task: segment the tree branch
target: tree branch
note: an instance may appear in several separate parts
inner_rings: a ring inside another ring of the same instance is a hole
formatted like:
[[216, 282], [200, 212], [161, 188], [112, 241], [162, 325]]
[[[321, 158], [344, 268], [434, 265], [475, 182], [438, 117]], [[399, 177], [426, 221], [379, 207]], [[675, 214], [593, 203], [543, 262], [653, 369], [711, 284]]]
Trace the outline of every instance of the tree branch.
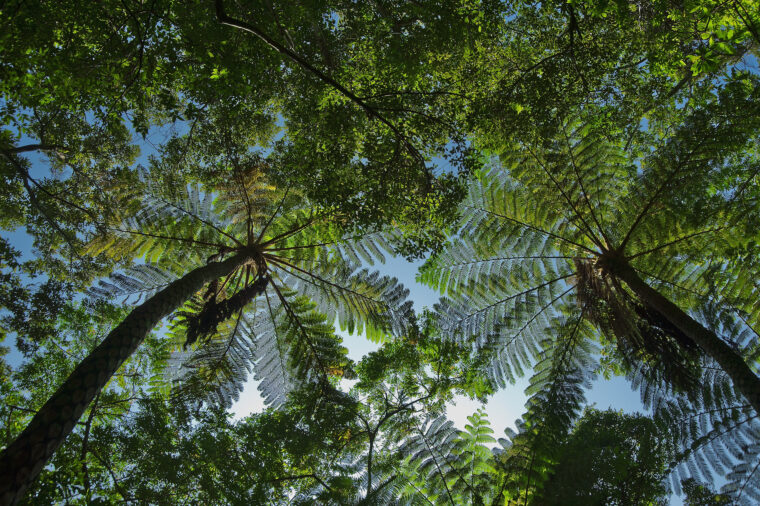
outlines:
[[372, 117], [386, 126], [402, 141], [408, 152], [424, 166], [424, 158], [394, 123], [387, 119], [374, 108], [369, 105], [359, 97], [335, 80], [316, 68], [298, 54], [271, 38], [259, 28], [249, 23], [227, 16], [222, 0], [215, 0], [216, 14], [218, 21], [222, 24], [248, 32], [254, 35], [278, 52], [297, 64], [323, 82], [339, 92], [366, 112], [368, 116]]

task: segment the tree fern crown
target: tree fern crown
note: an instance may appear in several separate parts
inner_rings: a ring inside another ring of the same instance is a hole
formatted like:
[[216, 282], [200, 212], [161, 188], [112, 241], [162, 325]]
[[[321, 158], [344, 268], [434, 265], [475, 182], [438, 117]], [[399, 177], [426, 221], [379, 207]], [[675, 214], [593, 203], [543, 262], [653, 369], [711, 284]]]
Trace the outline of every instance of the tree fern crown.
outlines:
[[315, 207], [293, 188], [278, 189], [267, 183], [260, 166], [245, 170], [236, 167], [228, 182], [204, 189], [193, 185], [169, 191], [146, 177], [147, 194], [124, 199], [122, 222], [90, 243], [90, 254], [105, 254], [122, 259], [142, 258], [144, 262], [136, 265], [93, 288], [92, 295], [100, 297], [122, 296], [134, 302], [154, 292], [181, 274], [190, 265], [220, 260], [232, 254], [246, 253], [248, 260], [224, 278], [213, 281], [191, 299], [174, 316], [169, 334], [180, 349], [171, 356], [170, 376], [178, 383], [177, 393], [200, 394], [202, 398], [228, 405], [235, 399], [254, 364], [264, 398], [270, 403], [281, 404], [285, 395], [298, 381], [320, 381], [351, 374], [351, 363], [333, 330], [333, 321], [351, 333], [364, 333], [375, 342], [404, 332], [411, 309], [406, 290], [394, 279], [370, 272], [361, 265], [384, 260], [384, 254], [392, 253], [392, 234], [384, 232], [358, 233], [348, 228], [338, 211]]

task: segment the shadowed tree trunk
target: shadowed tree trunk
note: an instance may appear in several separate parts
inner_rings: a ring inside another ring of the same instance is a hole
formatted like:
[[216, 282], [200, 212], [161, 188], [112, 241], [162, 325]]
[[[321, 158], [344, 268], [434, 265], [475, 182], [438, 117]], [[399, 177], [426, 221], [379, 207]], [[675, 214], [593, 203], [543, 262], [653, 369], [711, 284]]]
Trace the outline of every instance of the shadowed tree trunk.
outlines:
[[713, 332], [707, 329], [677, 306], [641, 279], [631, 266], [624, 262], [617, 262], [612, 266], [614, 275], [625, 282], [641, 300], [659, 312], [686, 335], [702, 348], [707, 355], [714, 359], [731, 379], [736, 391], [742, 394], [760, 415], [760, 379], [750, 368], [738, 352], [721, 339]]
[[159, 322], [210, 281], [225, 276], [255, 257], [256, 251], [250, 248], [241, 251], [224, 261], [210, 263], [194, 270], [174, 282], [134, 309], [74, 370], [65, 381], [42, 407], [22, 433], [0, 454], [0, 505], [12, 505], [18, 502], [29, 485], [38, 475], [46, 463], [72, 430], [86, 408], [122, 364], [137, 348], [148, 334]]

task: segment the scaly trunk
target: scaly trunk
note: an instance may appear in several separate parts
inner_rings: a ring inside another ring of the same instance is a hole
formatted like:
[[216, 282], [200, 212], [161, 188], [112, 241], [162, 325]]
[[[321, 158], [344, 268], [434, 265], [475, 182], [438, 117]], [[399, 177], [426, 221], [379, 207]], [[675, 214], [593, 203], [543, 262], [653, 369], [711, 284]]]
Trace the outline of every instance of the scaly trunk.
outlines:
[[245, 250], [224, 261], [210, 263], [194, 270], [172, 283], [136, 308], [79, 364], [65, 381], [43, 406], [25, 429], [0, 455], [0, 505], [12, 505], [19, 501], [27, 487], [37, 476], [46, 463], [72, 430], [86, 408], [122, 364], [137, 348], [148, 334], [159, 322], [210, 281], [225, 276], [252, 258], [252, 252]]
[[625, 282], [641, 300], [659, 312], [714, 359], [731, 379], [737, 392], [741, 393], [754, 408], [756, 412], [760, 414], [760, 379], [753, 372], [738, 352], [733, 349], [713, 332], [707, 329], [692, 318], [677, 306], [642, 280], [630, 265], [621, 262], [614, 266], [613, 273]]

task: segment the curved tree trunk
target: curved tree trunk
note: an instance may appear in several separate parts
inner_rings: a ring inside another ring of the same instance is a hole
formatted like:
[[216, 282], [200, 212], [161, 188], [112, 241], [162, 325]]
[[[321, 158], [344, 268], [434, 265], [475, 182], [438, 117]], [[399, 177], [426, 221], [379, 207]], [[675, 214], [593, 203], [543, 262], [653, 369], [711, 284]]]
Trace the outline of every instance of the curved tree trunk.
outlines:
[[225, 276], [252, 258], [253, 252], [244, 250], [224, 261], [210, 263], [194, 270], [174, 282], [134, 309], [74, 370], [65, 381], [43, 406], [25, 429], [0, 455], [0, 505], [12, 505], [19, 501], [27, 487], [37, 476], [48, 460], [72, 430], [86, 408], [122, 364], [137, 348], [148, 334], [159, 322], [210, 281]]
[[616, 276], [624, 281], [642, 301], [654, 308], [690, 338], [718, 363], [723, 370], [732, 380], [735, 390], [743, 395], [756, 411], [760, 415], [760, 379], [750, 368], [738, 352], [733, 349], [713, 332], [704, 327], [673, 303], [642, 280], [630, 265], [624, 264], [615, 265], [613, 272]]

